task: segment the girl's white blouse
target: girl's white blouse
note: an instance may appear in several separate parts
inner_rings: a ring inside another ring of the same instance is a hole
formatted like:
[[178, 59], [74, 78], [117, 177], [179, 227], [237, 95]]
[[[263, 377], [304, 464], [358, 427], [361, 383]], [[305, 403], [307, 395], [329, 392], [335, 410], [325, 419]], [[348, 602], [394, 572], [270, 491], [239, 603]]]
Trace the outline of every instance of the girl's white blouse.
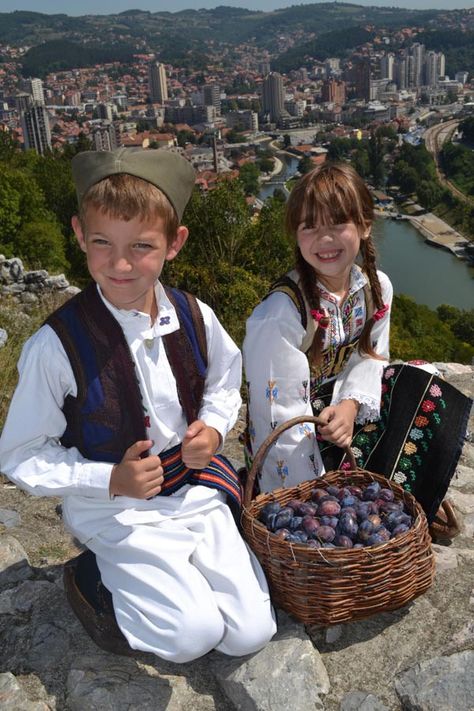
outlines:
[[[307, 357], [300, 349], [305, 334], [298, 311], [292, 300], [284, 293], [275, 292], [259, 304], [248, 319], [243, 347], [244, 365], [248, 391], [249, 427], [253, 455], [276, 426], [294, 417], [313, 414], [309, 396], [310, 390], [310, 371]], [[332, 400], [333, 405], [345, 399], [353, 399], [361, 404], [356, 422], [364, 423], [375, 420], [380, 416], [381, 382], [382, 371], [389, 358], [390, 312], [374, 323], [371, 333], [373, 348], [384, 360], [361, 356], [356, 350], [350, 357], [345, 368], [336, 376]], [[312, 422], [292, 427], [281, 435], [266, 455], [259, 486], [263, 492], [282, 486], [292, 486], [322, 474], [324, 470]], [[364, 289], [367, 279], [357, 266], [351, 269], [351, 281], [348, 295], [343, 303], [319, 285], [321, 293], [320, 306], [330, 318], [330, 324], [325, 333], [324, 348], [343, 346], [361, 334], [366, 318], [366, 307]], [[393, 291], [389, 278], [379, 270], [378, 275], [381, 285], [384, 303], [391, 307]]]

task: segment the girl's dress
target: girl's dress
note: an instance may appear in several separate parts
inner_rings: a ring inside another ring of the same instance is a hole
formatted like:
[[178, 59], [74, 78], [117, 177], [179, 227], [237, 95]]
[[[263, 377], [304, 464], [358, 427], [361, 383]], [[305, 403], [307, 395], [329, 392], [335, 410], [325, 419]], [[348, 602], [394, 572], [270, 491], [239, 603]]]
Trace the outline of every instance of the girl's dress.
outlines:
[[[461, 452], [472, 401], [440, 378], [433, 366], [416, 367], [412, 364], [389, 364], [390, 311], [393, 292], [389, 277], [378, 271], [384, 304], [388, 306], [387, 314], [375, 321], [371, 334], [372, 345], [380, 360], [358, 354], [357, 344], [367, 318], [373, 311], [365, 274], [355, 264], [351, 271], [349, 292], [343, 303], [319, 283], [321, 309], [329, 318], [329, 326], [325, 329], [322, 366], [310, 370], [307, 354], [315, 327], [308, 306], [305, 302], [307, 328], [302, 322], [302, 311], [290, 290], [280, 286], [258, 305], [248, 320], [243, 350], [248, 392], [248, 413], [247, 448], [250, 459], [275, 426], [297, 416], [318, 414], [326, 406], [351, 398], [360, 403], [351, 446], [359, 467], [384, 475], [400, 484], [417, 497], [431, 522], [445, 494]], [[320, 439], [311, 423], [304, 423], [284, 432], [267, 454], [259, 481], [260, 491], [269, 491], [281, 486], [292, 486], [334, 469], [344, 468], [344, 451]], [[298, 297], [303, 296], [298, 273], [294, 270], [286, 276], [299, 286]]]

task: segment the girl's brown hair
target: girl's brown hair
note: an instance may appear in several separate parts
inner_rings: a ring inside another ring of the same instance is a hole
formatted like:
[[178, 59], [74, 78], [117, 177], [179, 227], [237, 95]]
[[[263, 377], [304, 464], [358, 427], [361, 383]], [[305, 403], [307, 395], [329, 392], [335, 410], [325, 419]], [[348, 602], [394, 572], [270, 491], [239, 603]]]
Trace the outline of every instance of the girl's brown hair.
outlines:
[[[307, 227], [313, 227], [325, 224], [344, 224], [353, 221], [361, 235], [369, 230], [373, 221], [373, 202], [372, 197], [365, 183], [355, 170], [348, 164], [336, 164], [326, 163], [304, 175], [294, 187], [287, 202], [286, 217], [287, 232], [296, 239], [297, 228], [304, 222]], [[383, 308], [382, 292], [376, 269], [376, 254], [370, 231], [368, 236], [361, 240], [360, 251], [362, 258], [362, 268], [368, 278], [375, 310]], [[300, 276], [304, 294], [312, 310], [320, 311], [320, 294], [317, 285], [317, 274], [311, 265], [304, 259], [298, 246], [296, 246], [296, 268]], [[360, 337], [358, 347], [359, 353], [378, 358], [372, 346], [370, 336], [374, 321], [373, 315], [367, 319]], [[308, 355], [312, 365], [320, 365], [324, 341], [324, 328], [318, 328]]]
[[83, 230], [85, 230], [87, 209], [92, 207], [114, 218], [128, 221], [138, 217], [144, 221], [163, 218], [164, 229], [168, 242], [175, 238], [179, 225], [177, 214], [166, 196], [154, 185], [140, 178], [124, 173], [120, 173], [108, 177], [91, 186], [82, 199], [79, 212], [79, 217]]

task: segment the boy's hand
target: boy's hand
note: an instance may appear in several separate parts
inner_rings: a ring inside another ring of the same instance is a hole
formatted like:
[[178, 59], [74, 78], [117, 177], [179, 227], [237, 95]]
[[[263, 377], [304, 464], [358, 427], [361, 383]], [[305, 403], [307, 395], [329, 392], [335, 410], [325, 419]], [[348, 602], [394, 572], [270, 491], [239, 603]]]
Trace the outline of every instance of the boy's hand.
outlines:
[[207, 466], [220, 444], [221, 438], [219, 433], [213, 428], [208, 426], [201, 420], [197, 420], [188, 427], [182, 443], [182, 458], [185, 465], [190, 468], [195, 469], [201, 469]]
[[160, 493], [163, 480], [163, 469], [160, 458], [154, 454], [142, 459], [139, 456], [153, 445], [151, 440], [136, 442], [127, 449], [121, 462], [113, 467], [110, 480], [109, 489], [110, 495], [127, 496], [140, 499], [150, 498]]
[[338, 405], [325, 407], [321, 412], [319, 416], [326, 423], [317, 427], [319, 433], [323, 438], [340, 447], [349, 447], [352, 441], [355, 419], [358, 411], [359, 405], [355, 400], [343, 400]]

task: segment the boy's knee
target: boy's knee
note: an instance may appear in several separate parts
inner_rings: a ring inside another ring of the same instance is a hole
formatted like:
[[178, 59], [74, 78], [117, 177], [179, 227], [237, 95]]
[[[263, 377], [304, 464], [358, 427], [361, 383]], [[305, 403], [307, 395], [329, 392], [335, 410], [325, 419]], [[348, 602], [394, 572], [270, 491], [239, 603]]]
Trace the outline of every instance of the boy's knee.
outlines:
[[218, 650], [228, 655], [235, 656], [242, 656], [254, 653], [265, 647], [275, 634], [277, 629], [273, 611], [269, 610], [267, 614], [263, 614], [256, 618], [246, 621], [246, 625], [238, 628], [228, 628], [225, 636], [221, 644], [217, 646]]
[[178, 663], [184, 663], [192, 661], [203, 656], [212, 650], [218, 645], [222, 638], [225, 630], [222, 618], [218, 611], [213, 615], [208, 615], [199, 614], [198, 610], [194, 615], [183, 616], [176, 626], [175, 633], [167, 651], [166, 659]]

